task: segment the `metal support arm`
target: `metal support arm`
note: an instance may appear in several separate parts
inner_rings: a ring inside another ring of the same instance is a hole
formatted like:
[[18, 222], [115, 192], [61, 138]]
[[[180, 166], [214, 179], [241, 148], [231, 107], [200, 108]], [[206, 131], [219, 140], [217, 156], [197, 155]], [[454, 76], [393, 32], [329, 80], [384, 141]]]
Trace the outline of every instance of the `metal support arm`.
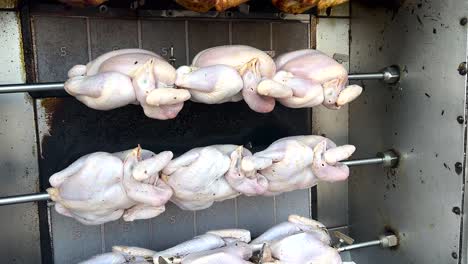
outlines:
[[[370, 165], [375, 164], [382, 164], [383, 167], [396, 167], [398, 160], [398, 156], [395, 152], [391, 151], [386, 151], [388, 152], [378, 153], [376, 158], [372, 158], [356, 160], [343, 161], [342, 163], [348, 166]], [[0, 197], [0, 206], [16, 204], [32, 202], [45, 201], [49, 199], [49, 193], [37, 193], [35, 194], [28, 194], [12, 196], [4, 197]]]
[[[14, 84], [0, 85], [0, 94], [5, 93], [35, 92], [52, 91], [59, 91], [64, 90], [64, 83], [48, 83], [26, 84]], [[400, 76], [400, 72], [398, 67], [394, 66], [389, 66], [384, 69], [380, 72], [376, 73], [350, 74], [348, 76], [348, 80], [381, 80], [385, 82], [390, 84], [398, 82]]]

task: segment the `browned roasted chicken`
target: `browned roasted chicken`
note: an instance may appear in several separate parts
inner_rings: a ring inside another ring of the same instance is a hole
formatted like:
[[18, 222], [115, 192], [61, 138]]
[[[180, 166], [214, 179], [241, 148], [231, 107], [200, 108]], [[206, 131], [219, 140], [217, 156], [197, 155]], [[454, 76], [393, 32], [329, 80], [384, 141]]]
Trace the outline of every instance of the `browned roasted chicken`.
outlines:
[[217, 11], [220, 12], [224, 11], [230, 8], [235, 7], [239, 5], [248, 1], [249, 0], [175, 0], [177, 3], [187, 9], [197, 12], [202, 12], [200, 13], [206, 12], [215, 7]]
[[312, 8], [318, 6], [316, 7], [320, 10], [339, 5], [349, 1], [350, 0], [272, 0], [273, 5], [275, 6], [283, 12], [297, 14], [302, 13]]
[[59, 2], [61, 2], [71, 6], [83, 7], [92, 6], [98, 6], [109, 0], [59, 0]]

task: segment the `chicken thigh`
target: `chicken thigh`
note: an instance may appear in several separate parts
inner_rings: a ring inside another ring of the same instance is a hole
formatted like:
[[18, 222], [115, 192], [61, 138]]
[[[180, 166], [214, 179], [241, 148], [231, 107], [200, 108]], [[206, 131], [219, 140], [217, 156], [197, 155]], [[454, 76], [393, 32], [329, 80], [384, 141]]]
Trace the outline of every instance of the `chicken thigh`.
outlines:
[[189, 151], [168, 163], [164, 169], [162, 177], [174, 191], [174, 196], [170, 199], [181, 208], [185, 210], [201, 210], [207, 208], [217, 201], [221, 201], [239, 196], [239, 193], [231, 187], [224, 177], [225, 174], [229, 169], [231, 162], [229, 155], [237, 146], [233, 145], [214, 145], [206, 147], [196, 148]]
[[52, 200], [56, 202], [55, 208], [58, 213], [77, 219], [81, 223], [89, 225], [96, 225], [115, 220], [123, 216], [125, 221], [132, 221], [136, 219], [145, 219], [155, 217], [164, 211], [164, 205], [169, 199], [172, 194], [171, 188], [159, 179], [159, 172], [172, 158], [172, 152], [163, 152], [157, 155], [149, 151], [142, 151], [139, 147], [133, 150], [114, 154], [103, 152], [98, 152], [83, 156], [65, 169], [51, 176], [49, 180], [52, 188], [46, 189]]
[[202, 13], [207, 12], [211, 9], [215, 7], [218, 12], [221, 12], [233, 7], [235, 7], [245, 2], [250, 1], [248, 0], [176, 0], [176, 2], [187, 9], [197, 12], [201, 12]]
[[228, 182], [233, 189], [247, 196], [252, 196], [264, 194], [268, 189], [268, 180], [259, 171], [272, 165], [272, 160], [268, 158], [258, 158], [253, 156], [250, 151], [239, 145], [230, 155], [231, 161], [229, 169], [225, 176], [226, 181]]
[[272, 0], [273, 5], [275, 6], [283, 12], [288, 13], [299, 14], [304, 12], [312, 8], [317, 6], [319, 10], [323, 10], [330, 7], [336, 6], [349, 1], [350, 0]]
[[152, 52], [139, 49], [123, 49], [106, 53], [85, 65], [76, 65], [69, 70], [68, 74], [69, 78], [64, 86], [67, 92], [89, 107], [99, 110], [109, 110], [129, 104], [140, 104], [148, 117], [162, 120], [174, 118], [183, 107], [183, 102], [190, 98], [190, 93], [186, 90], [174, 88], [176, 74], [175, 69], [160, 56]]
[[361, 94], [362, 90], [361, 86], [353, 85], [346, 86], [348, 78], [346, 69], [340, 64], [331, 58], [321, 52], [310, 49], [305, 49], [287, 53], [280, 56], [276, 59], [277, 72], [273, 79], [287, 87], [293, 91], [293, 97], [277, 99], [280, 103], [288, 107], [294, 108], [311, 107], [322, 104], [328, 108], [333, 109], [337, 109], [353, 100]]
[[275, 98], [286, 98], [292, 96], [292, 90], [286, 86], [271, 80], [274, 76], [276, 71], [276, 66], [273, 60], [264, 52], [252, 47], [241, 45], [231, 45], [227, 46], [220, 46], [207, 49], [197, 54], [193, 60], [192, 66], [182, 66], [177, 71], [176, 85], [188, 89], [196, 101], [207, 103], [219, 103], [231, 101], [238, 101], [242, 97], [252, 110], [262, 113], [266, 113], [272, 111], [275, 105]]
[[267, 178], [268, 182], [268, 189], [264, 195], [274, 195], [299, 189], [304, 189], [312, 187], [320, 180], [331, 182], [345, 180], [349, 175], [349, 168], [338, 161], [349, 158], [355, 150], [355, 147], [351, 145], [346, 145], [338, 147], [329, 139], [319, 136], [296, 136], [283, 138], [274, 142], [266, 150], [255, 153], [253, 157], [272, 160], [272, 165], [258, 172]]

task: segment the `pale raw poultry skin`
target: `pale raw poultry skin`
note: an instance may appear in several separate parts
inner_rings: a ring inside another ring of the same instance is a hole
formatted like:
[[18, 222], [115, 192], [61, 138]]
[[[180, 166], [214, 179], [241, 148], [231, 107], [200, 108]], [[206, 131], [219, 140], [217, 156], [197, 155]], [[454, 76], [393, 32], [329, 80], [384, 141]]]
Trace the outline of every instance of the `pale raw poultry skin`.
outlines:
[[51, 199], [56, 202], [56, 210], [61, 214], [72, 217], [85, 224], [99, 224], [115, 220], [123, 216], [124, 220], [129, 221], [154, 217], [163, 212], [165, 203], [170, 200], [184, 210], [201, 210], [210, 207], [213, 203], [237, 197], [242, 194], [247, 196], [264, 195], [274, 195], [290, 191], [309, 188], [321, 181], [333, 182], [345, 180], [349, 175], [349, 168], [339, 161], [349, 158], [356, 148], [351, 145], [336, 146], [331, 140], [320, 136], [293, 136], [274, 141], [266, 150], [253, 154], [244, 147], [236, 145], [215, 145], [193, 149], [172, 160], [172, 152], [166, 151], [156, 155], [148, 151], [142, 151], [138, 148], [133, 150], [114, 154], [99, 152], [84, 156], [62, 171], [55, 174], [49, 179], [53, 188], [48, 189]]
[[174, 194], [171, 200], [181, 208], [185, 210], [201, 210], [209, 207], [215, 202], [233, 198], [241, 194], [234, 190], [228, 183], [224, 177], [230, 166], [231, 162], [228, 154], [238, 146], [232, 145], [215, 145], [206, 147], [192, 149], [169, 163], [163, 171], [163, 178], [174, 190]]
[[68, 73], [69, 78], [64, 86], [68, 93], [89, 107], [98, 110], [110, 110], [130, 104], [138, 104], [142, 106], [145, 113], [148, 117], [162, 120], [175, 118], [182, 108], [184, 102], [190, 98], [190, 93], [186, 90], [174, 88], [176, 74], [175, 69], [160, 56], [152, 52], [140, 49], [123, 49], [106, 53], [85, 65], [77, 65], [71, 68]]
[[274, 195], [299, 189], [304, 189], [309, 188], [317, 184], [321, 180], [330, 182], [346, 180], [349, 175], [349, 168], [338, 162], [349, 157], [355, 152], [355, 147], [351, 145], [345, 145], [337, 147], [332, 141], [324, 137], [310, 135], [312, 136], [296, 136], [283, 138], [274, 142], [266, 150], [255, 153], [254, 157], [266, 159], [271, 159], [272, 165], [258, 172], [268, 180], [268, 189], [264, 195]]
[[269, 55], [262, 51], [252, 47], [243, 45], [229, 45], [210, 48], [202, 51], [195, 56], [191, 66], [183, 66], [177, 69], [176, 85], [189, 90], [195, 101], [204, 103], [213, 104], [235, 101], [244, 100], [252, 110], [262, 113], [270, 112], [274, 109], [275, 103], [275, 98], [286, 98], [292, 96], [292, 91], [285, 87], [271, 81], [276, 71], [276, 66], [273, 60]]
[[52, 187], [47, 190], [55, 204], [55, 208], [58, 213], [71, 217], [86, 225], [96, 225], [116, 220], [123, 216], [124, 220], [130, 221], [155, 217], [164, 211], [166, 203], [172, 195], [172, 189], [159, 179], [159, 172], [172, 158], [172, 152], [163, 152], [157, 155], [149, 151], [143, 151], [142, 155], [139, 148], [133, 150], [114, 154], [103, 152], [98, 152], [83, 156], [65, 169], [51, 176], [49, 180]]
[[256, 239], [251, 242], [251, 245], [266, 244], [268, 254], [263, 255], [263, 263], [292, 264], [342, 264], [341, 259], [336, 249], [330, 247], [330, 243], [331, 239], [324, 225], [317, 221], [296, 215], [290, 215], [287, 222], [282, 223], [272, 227]]
[[331, 239], [325, 226], [317, 221], [296, 215], [290, 215], [287, 221], [272, 227], [256, 239], [250, 242], [250, 232], [242, 229], [214, 230], [165, 250], [157, 252], [143, 248], [120, 246], [114, 246], [112, 253], [100, 254], [80, 264], [97, 264], [112, 263], [116, 264], [131, 263], [147, 263], [146, 261], [152, 259], [152, 263], [159, 263], [160, 256], [170, 263], [195, 264], [248, 264], [254, 251], [258, 251], [261, 247], [265, 249], [261, 258], [263, 264], [342, 264], [341, 259], [336, 249], [330, 247]]
[[330, 109], [338, 109], [342, 106], [352, 101], [360, 95], [362, 91], [361, 87], [357, 85], [352, 85], [346, 86], [348, 79], [348, 74], [344, 66], [320, 51], [309, 49], [304, 49], [287, 53], [280, 56], [275, 60], [277, 69], [274, 80], [282, 84], [293, 91], [293, 96], [288, 98], [281, 98], [277, 100], [282, 104], [291, 108], [300, 108], [317, 106], [321, 104]]

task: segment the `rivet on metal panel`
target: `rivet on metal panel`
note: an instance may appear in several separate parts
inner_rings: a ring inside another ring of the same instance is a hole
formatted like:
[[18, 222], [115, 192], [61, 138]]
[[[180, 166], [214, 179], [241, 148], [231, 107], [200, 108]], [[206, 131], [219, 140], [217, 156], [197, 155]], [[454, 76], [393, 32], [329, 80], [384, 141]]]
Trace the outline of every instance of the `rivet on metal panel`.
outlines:
[[467, 74], [467, 66], [466, 62], [461, 62], [463, 63], [460, 63], [457, 70], [458, 70], [459, 74], [463, 76]]
[[459, 124], [463, 124], [464, 122], [464, 117], [463, 116], [459, 116], [457, 117], [457, 121]]
[[463, 170], [463, 166], [461, 162], [456, 162], [455, 165], [455, 171], [457, 174], [461, 174]]
[[105, 13], [109, 10], [108, 9], [107, 5], [100, 5], [99, 8], [99, 12], [101, 13]]
[[168, 17], [173, 17], [174, 16], [174, 12], [172, 10], [168, 10], [167, 9], [166, 14]]
[[452, 212], [457, 215], [460, 215], [461, 211], [459, 207], [456, 206], [452, 208]]
[[465, 26], [468, 22], [468, 21], [467, 17], [464, 17], [460, 19], [460, 25]]
[[456, 252], [452, 252], [451, 254], [452, 258], [457, 259], [458, 258], [458, 254]]

